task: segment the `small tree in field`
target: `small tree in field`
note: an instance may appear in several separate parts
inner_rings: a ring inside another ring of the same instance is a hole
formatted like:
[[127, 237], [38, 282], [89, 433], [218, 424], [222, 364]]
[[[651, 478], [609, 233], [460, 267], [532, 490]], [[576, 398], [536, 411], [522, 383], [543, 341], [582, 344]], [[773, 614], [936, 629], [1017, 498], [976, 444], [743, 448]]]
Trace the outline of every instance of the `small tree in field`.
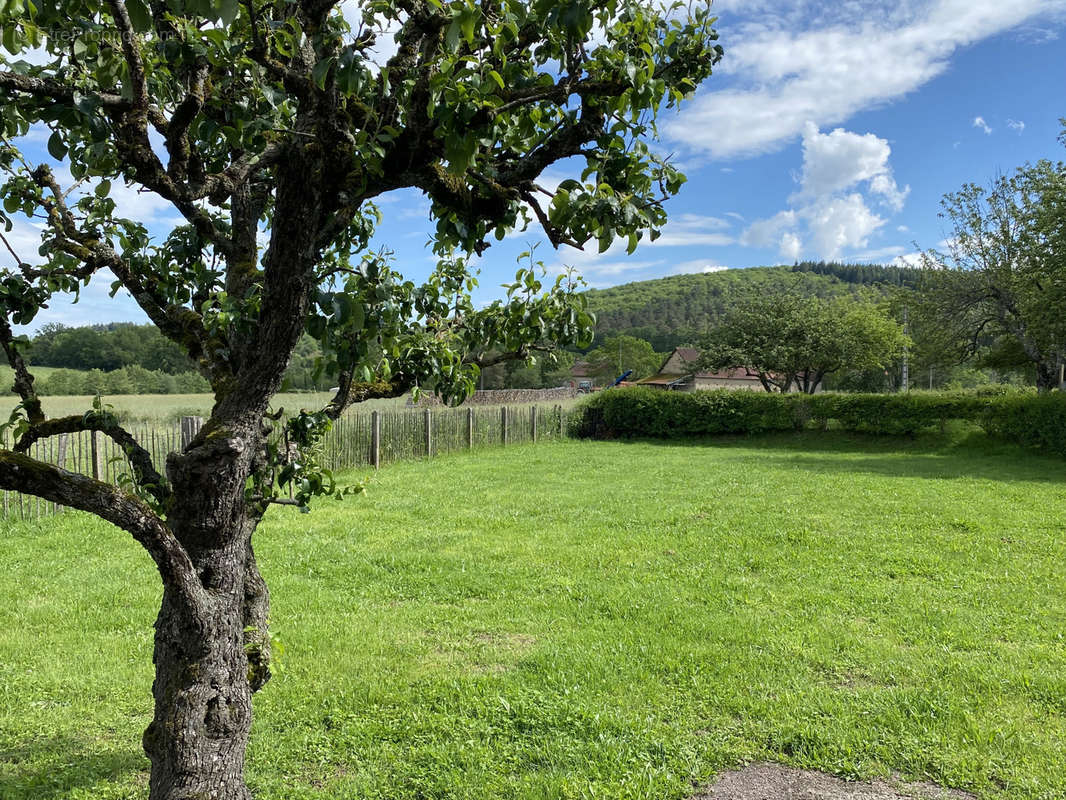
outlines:
[[[0, 452], [0, 485], [96, 514], [132, 534], [154, 560], [164, 585], [155, 638], [154, 718], [144, 735], [153, 800], [247, 799], [243, 771], [253, 695], [269, 678], [268, 591], [256, 566], [252, 536], [270, 504], [285, 502], [279, 487], [292, 484], [297, 505], [338, 490], [314, 461], [314, 443], [351, 403], [430, 384], [451, 403], [471, 392], [480, 366], [587, 336], [592, 322], [572, 281], [563, 276], [544, 292], [533, 271], [521, 270], [505, 302], [477, 308], [465, 257], [527, 220], [538, 223], [555, 246], [627, 239], [631, 249], [666, 220], [661, 203], [684, 179], [643, 143], [658, 110], [677, 104], [708, 76], [721, 53], [707, 8], [655, 8], [640, 2], [417, 0], [364, 0], [359, 28], [352, 30], [331, 0], [9, 0], [0, 6], [5, 55], [0, 62], [2, 200], [6, 215], [36, 216], [44, 225], [39, 261], [21, 258], [0, 277], [0, 342], [14, 370], [22, 407], [9, 426], [14, 448]], [[192, 443], [160, 464], [104, 409], [52, 420], [44, 416], [12, 324], [25, 325], [58, 294], [101, 279], [129, 292], [162, 334], [182, 347], [209, 381], [216, 400], [210, 417]], [[402, 188], [417, 188], [430, 198], [440, 265], [423, 287], [405, 281], [384, 260], [365, 252], [378, 217], [374, 199]], [[268, 404], [304, 331], [319, 342], [340, 389], [329, 405], [286, 422], [296, 453], [271, 445]], [[83, 430], [101, 431], [124, 449], [136, 481], [132, 488], [117, 488], [32, 459], [25, 453], [41, 438]], [[118, 212], [110, 190], [116, 180], [168, 200], [183, 222], [163, 237]], [[51, 157], [66, 162], [71, 178], [27, 157], [18, 146], [32, 126], [45, 131]], [[537, 179], [552, 164], [577, 176], [547, 190]], [[372, 64], [373, 47], [393, 30], [396, 52], [381, 65]], [[34, 46], [36, 66], [18, 58]]]
[[817, 391], [826, 375], [845, 369], [859, 371], [884, 368], [900, 357], [908, 340], [900, 325], [871, 304], [844, 298], [826, 299], [777, 295], [740, 302], [727, 312], [703, 343], [699, 365], [709, 369], [745, 368], [756, 374], [767, 391], [787, 392], [794, 388], [807, 394]]

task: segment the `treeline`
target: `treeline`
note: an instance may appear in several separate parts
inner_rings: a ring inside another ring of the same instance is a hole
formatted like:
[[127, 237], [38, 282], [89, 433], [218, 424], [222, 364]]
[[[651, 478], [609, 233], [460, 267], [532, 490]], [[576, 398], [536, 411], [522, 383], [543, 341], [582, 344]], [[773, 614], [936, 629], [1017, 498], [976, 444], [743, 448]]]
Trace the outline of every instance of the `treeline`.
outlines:
[[133, 365], [110, 371], [95, 369], [84, 371], [63, 368], [57, 369], [37, 379], [35, 385], [40, 395], [73, 395], [164, 394], [195, 394], [208, 392], [210, 388], [207, 381], [196, 372], [184, 372], [171, 374], [156, 370], [149, 370], [137, 365]]
[[879, 285], [913, 288], [920, 287], [924, 273], [920, 268], [886, 265], [860, 264], [851, 264], [839, 262], [814, 261], [800, 261], [791, 268], [793, 272], [803, 272], [834, 277], [846, 283], [870, 286]]
[[50, 323], [43, 326], [31, 340], [28, 356], [31, 365], [55, 367], [76, 370], [97, 370], [108, 372], [134, 366], [148, 370], [173, 375], [195, 371], [195, 366], [176, 344], [165, 337], [152, 324], [114, 323], [92, 326], [68, 327], [58, 323]]
[[[37, 381], [37, 390], [46, 395], [115, 394], [153, 394], [198, 393], [209, 391], [208, 383], [196, 370], [195, 364], [186, 356], [178, 345], [168, 339], [152, 324], [116, 323], [90, 326], [68, 327], [58, 323], [49, 323], [41, 328], [32, 338], [26, 355], [31, 366], [61, 368]], [[297, 347], [286, 375], [284, 388], [291, 390], [324, 390], [337, 383], [334, 376], [316, 373], [315, 364], [321, 353], [317, 343], [306, 334]]]

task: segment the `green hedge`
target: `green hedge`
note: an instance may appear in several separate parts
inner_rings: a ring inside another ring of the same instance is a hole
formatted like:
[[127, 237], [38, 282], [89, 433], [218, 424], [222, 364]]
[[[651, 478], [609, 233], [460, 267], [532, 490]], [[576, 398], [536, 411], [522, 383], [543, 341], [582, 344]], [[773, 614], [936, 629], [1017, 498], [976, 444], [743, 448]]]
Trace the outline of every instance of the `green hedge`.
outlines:
[[1066, 394], [963, 392], [917, 392], [890, 394], [861, 394], [829, 393], [810, 395], [721, 390], [684, 393], [637, 387], [600, 392], [587, 400], [570, 417], [570, 435], [582, 438], [646, 437], [663, 438], [684, 438], [704, 435], [830, 428], [884, 434], [913, 434], [923, 430], [942, 429], [949, 420], [964, 420], [979, 424], [989, 433], [1066, 456]]

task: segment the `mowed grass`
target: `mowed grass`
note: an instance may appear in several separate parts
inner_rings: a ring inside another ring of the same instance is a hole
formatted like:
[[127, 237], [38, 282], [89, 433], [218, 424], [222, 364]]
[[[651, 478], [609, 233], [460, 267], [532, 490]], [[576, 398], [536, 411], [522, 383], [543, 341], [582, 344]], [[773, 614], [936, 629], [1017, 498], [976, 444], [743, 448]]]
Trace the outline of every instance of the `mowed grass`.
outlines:
[[[566, 442], [486, 451], [391, 466], [372, 476], [367, 497], [322, 505], [312, 514], [275, 513], [258, 534], [258, 558], [274, 592], [273, 624], [284, 645], [283, 672], [258, 695], [248, 777], [259, 798], [685, 798], [717, 771], [747, 760], [769, 759], [857, 778], [899, 772], [994, 798], [1066, 798], [1066, 463], [1005, 446], [930, 439], [900, 441], [829, 434], [740, 439], [691, 444]], [[151, 625], [160, 589], [147, 556], [115, 529], [72, 514], [39, 526], [11, 524], [0, 539], [0, 788], [3, 800], [143, 797], [147, 765], [138, 747], [150, 715]]]

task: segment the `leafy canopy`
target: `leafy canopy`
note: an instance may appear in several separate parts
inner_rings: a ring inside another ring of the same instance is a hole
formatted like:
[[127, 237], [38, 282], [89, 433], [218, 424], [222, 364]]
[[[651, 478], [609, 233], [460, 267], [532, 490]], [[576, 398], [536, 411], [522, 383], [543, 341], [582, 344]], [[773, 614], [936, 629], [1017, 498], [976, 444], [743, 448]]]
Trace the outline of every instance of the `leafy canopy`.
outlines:
[[944, 350], [960, 361], [992, 346], [988, 363], [999, 365], [1027, 364], [1036, 369], [1038, 386], [1045, 390], [1057, 384], [1057, 367], [1066, 356], [1066, 323], [1061, 312], [1066, 300], [1066, 163], [1043, 160], [994, 179], [987, 188], [971, 183], [942, 199], [943, 214], [952, 228], [945, 251], [930, 250], [923, 254], [923, 264], [928, 270], [925, 290], [918, 312], [929, 327], [939, 326]]
[[[263, 405], [303, 329], [322, 344], [325, 372], [340, 374], [341, 391], [327, 413], [334, 415], [376, 383], [391, 390], [429, 383], [451, 402], [463, 398], [490, 357], [523, 357], [554, 342], [583, 341], [592, 323], [570, 275], [544, 287], [532, 267], [520, 270], [504, 301], [479, 309], [469, 297], [477, 283], [467, 259], [513, 228], [536, 222], [555, 246], [596, 244], [602, 251], [621, 236], [632, 250], [644, 236], [655, 238], [666, 217], [661, 203], [680, 188], [684, 176], [647, 146], [659, 111], [674, 107], [698, 86], [721, 56], [708, 7], [660, 6], [630, 0], [476, 3], [471, 0], [364, 0], [352, 25], [333, 0], [74, 0], [61, 4], [7, 0], [0, 3], [5, 55], [0, 65], [2, 225], [25, 216], [45, 220], [39, 257], [16, 255], [19, 264], [0, 280], [0, 301], [11, 323], [27, 325], [52, 297], [103, 278], [128, 291], [165, 335], [182, 345], [211, 383], [224, 414], [238, 410], [250, 396]], [[423, 191], [431, 202], [439, 267], [423, 287], [404, 280], [384, 254], [365, 251], [381, 215], [373, 201], [402, 187]], [[162, 235], [115, 201], [118, 182], [169, 200], [181, 222]], [[28, 162], [18, 145], [33, 127], [46, 129], [48, 152], [64, 169]], [[559, 162], [578, 174], [554, 187], [538, 183], [543, 170]]]
[[900, 356], [908, 341], [900, 325], [872, 304], [843, 298], [824, 299], [778, 295], [748, 300], [738, 304], [728, 312], [720, 325], [710, 331], [703, 345], [700, 364], [711, 369], [745, 367], [757, 373], [767, 391], [790, 391], [793, 386], [808, 393], [816, 391], [825, 375], [844, 369], [859, 371], [884, 368]]

